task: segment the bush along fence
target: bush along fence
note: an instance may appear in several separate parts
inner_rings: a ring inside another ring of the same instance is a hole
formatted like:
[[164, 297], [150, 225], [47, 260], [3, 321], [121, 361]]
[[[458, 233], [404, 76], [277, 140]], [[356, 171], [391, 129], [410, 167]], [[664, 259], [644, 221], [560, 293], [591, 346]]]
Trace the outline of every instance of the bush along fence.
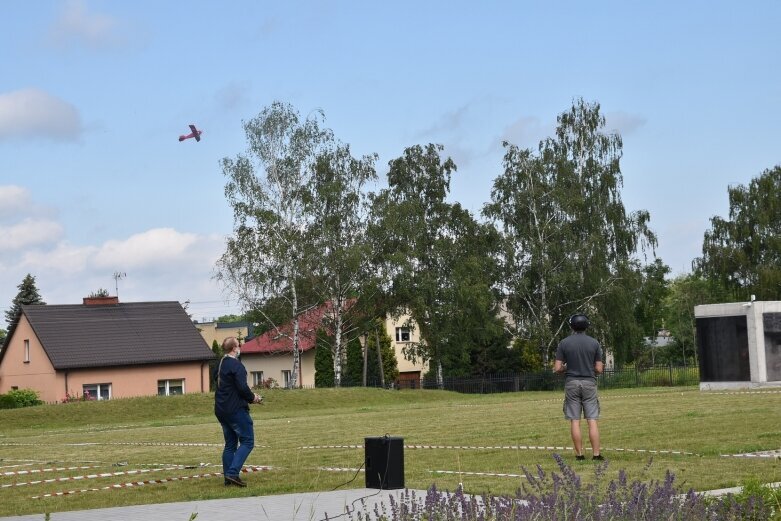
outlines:
[[[468, 377], [448, 377], [443, 379], [443, 389], [466, 393], [475, 393], [480, 394], [505, 392], [562, 390], [564, 386], [564, 377], [548, 371], [544, 372], [496, 374]], [[699, 371], [697, 366], [676, 366], [670, 365], [652, 367], [644, 369], [631, 368], [607, 369], [598, 378], [598, 384], [601, 389], [670, 386], [694, 386], [699, 384]], [[439, 389], [435, 378], [423, 378], [419, 386], [424, 389]], [[414, 388], [418, 382], [407, 382], [401, 381], [399, 388]]]

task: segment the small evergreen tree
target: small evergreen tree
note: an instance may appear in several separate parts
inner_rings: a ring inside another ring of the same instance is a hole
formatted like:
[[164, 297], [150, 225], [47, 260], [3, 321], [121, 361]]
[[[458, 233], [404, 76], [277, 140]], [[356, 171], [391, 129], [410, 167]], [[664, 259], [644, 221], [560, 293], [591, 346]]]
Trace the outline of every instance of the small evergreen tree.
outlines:
[[331, 350], [332, 340], [323, 329], [318, 329], [316, 337], [315, 358], [315, 387], [334, 387], [334, 374], [333, 355]]
[[19, 292], [13, 300], [11, 308], [4, 313], [9, 327], [21, 309], [21, 305], [44, 305], [45, 303], [42, 299], [40, 294], [35, 284], [35, 277], [28, 273], [21, 283], [18, 286]]
[[223, 355], [224, 354], [221, 346], [215, 338], [212, 343], [211, 349], [215, 355], [214, 359], [210, 360], [209, 364], [210, 368], [210, 390], [212, 391], [216, 390], [216, 381], [217, 375], [216, 373], [219, 362]]
[[358, 386], [362, 385], [363, 363], [363, 353], [361, 344], [359, 338], [355, 338], [348, 342], [346, 350], [347, 357], [343, 375], [342, 386]]
[[397, 379], [399, 374], [397, 361], [395, 352], [393, 348], [391, 339], [380, 322], [378, 321], [373, 330], [368, 332], [367, 346], [368, 350], [367, 373], [367, 385], [380, 385], [379, 365], [377, 358], [377, 343], [376, 339], [379, 335], [380, 348], [382, 359], [384, 382], [387, 387]]

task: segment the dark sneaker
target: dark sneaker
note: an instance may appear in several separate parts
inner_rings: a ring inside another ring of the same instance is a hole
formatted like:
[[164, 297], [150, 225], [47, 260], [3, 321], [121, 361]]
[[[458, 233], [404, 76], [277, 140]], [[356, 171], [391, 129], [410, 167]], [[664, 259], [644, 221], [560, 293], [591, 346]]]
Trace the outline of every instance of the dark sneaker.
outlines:
[[576, 458], [577, 461], [583, 461], [585, 460], [585, 456], [583, 455], [577, 455]]
[[232, 485], [240, 487], [245, 487], [248, 485], [238, 476], [226, 476], [228, 475], [224, 476], [226, 484]]
[[602, 461], [604, 460], [604, 457], [600, 454], [598, 455], [594, 455], [591, 460]]

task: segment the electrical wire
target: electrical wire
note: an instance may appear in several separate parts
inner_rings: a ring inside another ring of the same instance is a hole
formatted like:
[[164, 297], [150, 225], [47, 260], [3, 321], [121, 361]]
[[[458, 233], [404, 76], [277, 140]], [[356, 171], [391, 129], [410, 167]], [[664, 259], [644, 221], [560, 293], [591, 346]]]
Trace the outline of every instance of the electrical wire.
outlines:
[[[384, 468], [384, 475], [378, 475], [380, 479], [380, 487], [377, 492], [360, 497], [352, 501], [349, 508], [345, 508], [345, 512], [334, 517], [326, 516], [317, 521], [332, 521], [348, 514], [352, 511], [356, 502], [360, 501], [379, 495], [382, 491], [386, 481], [390, 459], [391, 446], [388, 433], [386, 433], [383, 438], [385, 439], [388, 447], [387, 451], [386, 464]], [[336, 487], [331, 491], [334, 491], [340, 487], [353, 481], [365, 463], [365, 460], [359, 468], [355, 475], [351, 480]]]

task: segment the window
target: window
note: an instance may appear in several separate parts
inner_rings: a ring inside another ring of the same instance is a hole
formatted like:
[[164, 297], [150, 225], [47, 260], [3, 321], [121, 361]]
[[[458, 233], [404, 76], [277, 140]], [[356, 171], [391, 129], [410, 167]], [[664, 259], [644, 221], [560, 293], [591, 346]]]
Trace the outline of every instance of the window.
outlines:
[[252, 371], [251, 373], [252, 377], [253, 387], [255, 387], [262, 386], [263, 382], [263, 371]]
[[11, 390], [17, 391], [15, 390], [18, 390], [18, 386], [13, 386], [12, 385]]
[[158, 380], [158, 395], [161, 396], [179, 395], [184, 394], [184, 379], [178, 379], [174, 380]]
[[101, 384], [87, 384], [83, 385], [83, 394], [86, 399], [97, 400], [109, 400], [111, 397], [111, 383], [103, 383]]
[[30, 361], [30, 342], [27, 338], [23, 341], [24, 343], [24, 363], [29, 363]]
[[288, 388], [290, 387], [291, 377], [291, 371], [289, 370], [283, 370], [281, 371], [283, 387]]
[[406, 327], [396, 327], [396, 342], [410, 342], [410, 329]]

